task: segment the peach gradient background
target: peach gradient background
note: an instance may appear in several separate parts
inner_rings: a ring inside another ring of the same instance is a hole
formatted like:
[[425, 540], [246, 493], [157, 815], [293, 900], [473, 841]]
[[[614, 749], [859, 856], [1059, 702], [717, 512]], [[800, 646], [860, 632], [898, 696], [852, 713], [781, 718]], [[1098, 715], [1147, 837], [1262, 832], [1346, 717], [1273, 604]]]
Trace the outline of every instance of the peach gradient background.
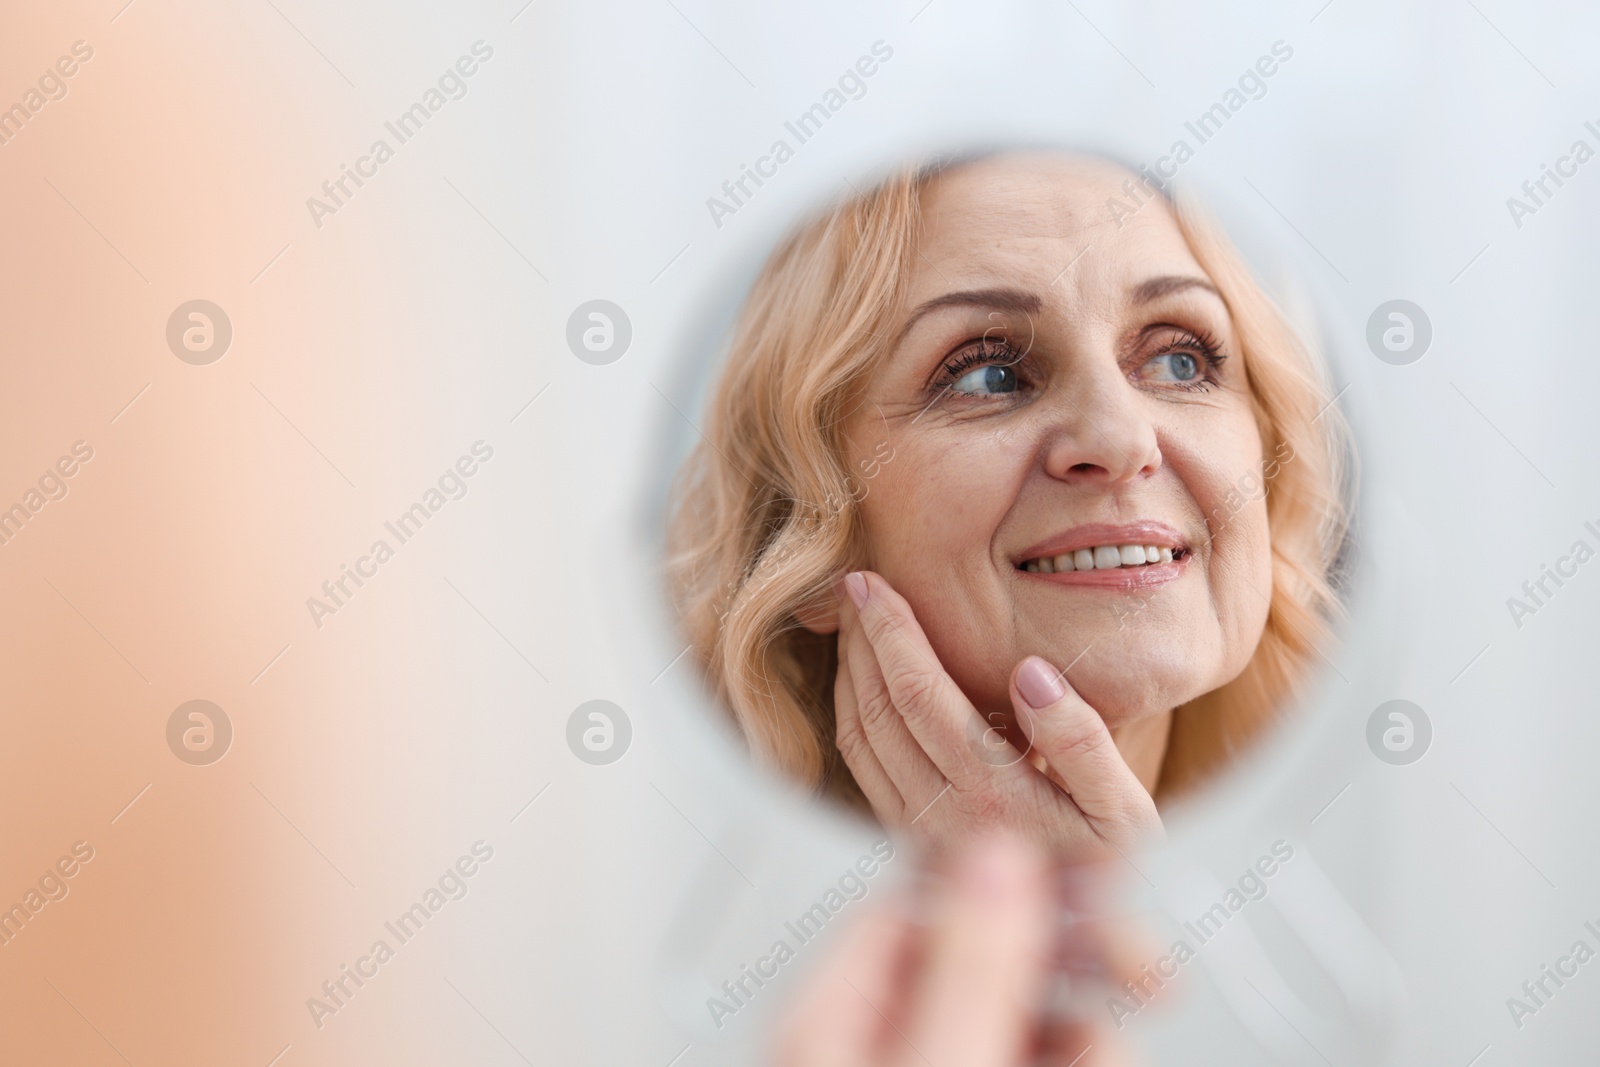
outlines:
[[[441, 577], [490, 617], [512, 618], [519, 564], [480, 574], [452, 540], [493, 499], [538, 498], [538, 419], [509, 419], [545, 382], [527, 362], [483, 364], [474, 353], [508, 351], [490, 314], [477, 327], [433, 320], [430, 307], [484, 299], [529, 309], [536, 279], [440, 178], [452, 141], [444, 128], [515, 63], [513, 41], [473, 79], [470, 95], [398, 155], [344, 212], [315, 229], [303, 202], [478, 37], [504, 33], [505, 21], [388, 39], [373, 33], [334, 70], [273, 7], [139, 1], [135, 5], [71, 3], [8, 13], [0, 42], [0, 95], [8, 104], [77, 39], [94, 47], [61, 100], [49, 103], [0, 154], [0, 192], [8, 207], [0, 290], [6, 356], [0, 376], [0, 497], [9, 507], [79, 438], [95, 456], [0, 554], [0, 667], [6, 706], [0, 777], [6, 844], [0, 859], [0, 898], [9, 906], [76, 840], [93, 844], [94, 858], [0, 955], [0, 1062], [251, 1063], [344, 1063], [426, 1063], [468, 1054], [445, 1027], [405, 1028], [409, 1000], [432, 1011], [451, 991], [439, 982], [449, 935], [432, 929], [397, 954], [343, 1015], [315, 1030], [304, 1000], [359, 955], [477, 838], [504, 856], [533, 819], [507, 819], [543, 782], [527, 764], [470, 748], [458, 708], [472, 697], [447, 666], [490, 655], [529, 696], [540, 683]], [[304, 604], [480, 438], [495, 448], [495, 460], [337, 616], [316, 629]], [[165, 721], [176, 705], [198, 697], [219, 703], [234, 723], [232, 751], [212, 766], [187, 766], [166, 750]], [[198, 296], [223, 306], [235, 333], [224, 359], [202, 368], [176, 360], [163, 339], [171, 309]], [[358, 39], [336, 12], [295, 11], [296, 24], [311, 38]], [[471, 882], [480, 900], [510, 861], [500, 857]], [[506, 768], [474, 796], [473, 764]], [[467, 631], [468, 652], [452, 654], [452, 627]]]

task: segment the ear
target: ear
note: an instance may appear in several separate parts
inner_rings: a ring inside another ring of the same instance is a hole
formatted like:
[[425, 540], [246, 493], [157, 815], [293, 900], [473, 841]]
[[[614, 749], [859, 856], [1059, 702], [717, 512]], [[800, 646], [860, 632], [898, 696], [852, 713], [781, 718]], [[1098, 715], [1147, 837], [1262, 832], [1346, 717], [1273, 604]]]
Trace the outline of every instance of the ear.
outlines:
[[804, 628], [815, 634], [825, 635], [838, 633], [840, 626], [837, 595], [830, 590], [802, 604], [795, 610], [794, 615]]

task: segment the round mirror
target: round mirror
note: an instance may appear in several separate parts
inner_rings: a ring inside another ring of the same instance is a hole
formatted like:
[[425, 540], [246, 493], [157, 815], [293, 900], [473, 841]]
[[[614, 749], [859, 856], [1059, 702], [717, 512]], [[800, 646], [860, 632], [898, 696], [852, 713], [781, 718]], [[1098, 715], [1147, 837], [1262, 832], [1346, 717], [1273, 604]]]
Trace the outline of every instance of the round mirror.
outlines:
[[1347, 560], [1351, 448], [1306, 302], [1281, 274], [1265, 272], [1166, 160], [1135, 168], [1093, 154], [1032, 148], [953, 155], [891, 168], [806, 217], [772, 248], [725, 329], [672, 466], [662, 529], [669, 597], [692, 662], [757, 761], [792, 783], [905, 833], [942, 842], [1002, 822], [1071, 857], [1156, 837], [1165, 811], [1234, 768], [1298, 703], [1337, 636]]

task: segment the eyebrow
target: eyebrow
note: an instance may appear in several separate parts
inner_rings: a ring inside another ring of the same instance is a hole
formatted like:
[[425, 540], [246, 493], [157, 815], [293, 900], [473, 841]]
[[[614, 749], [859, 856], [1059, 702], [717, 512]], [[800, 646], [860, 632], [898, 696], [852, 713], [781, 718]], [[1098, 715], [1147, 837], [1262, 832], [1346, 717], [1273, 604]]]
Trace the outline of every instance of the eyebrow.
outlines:
[[946, 307], [959, 306], [987, 308], [1014, 313], [1035, 314], [1041, 310], [1043, 303], [1040, 297], [1024, 290], [1006, 287], [957, 291], [930, 299], [913, 310], [897, 336], [896, 343], [903, 339], [921, 318], [932, 312]]
[[1149, 279], [1132, 289], [1130, 295], [1134, 302], [1140, 304], [1150, 303], [1167, 296], [1190, 289], [1198, 289], [1208, 292], [1221, 299], [1221, 294], [1213, 284], [1203, 278], [1179, 275], [1166, 275]]
[[[1037, 314], [1044, 305], [1040, 297], [1024, 290], [1008, 287], [996, 287], [983, 289], [955, 291], [930, 299], [914, 309], [896, 337], [896, 344], [905, 337], [922, 317], [941, 308], [960, 306], [986, 308], [1020, 314]], [[1139, 304], [1150, 303], [1167, 296], [1191, 289], [1200, 289], [1222, 299], [1219, 290], [1208, 280], [1196, 276], [1164, 275], [1145, 280], [1130, 291], [1131, 300]]]

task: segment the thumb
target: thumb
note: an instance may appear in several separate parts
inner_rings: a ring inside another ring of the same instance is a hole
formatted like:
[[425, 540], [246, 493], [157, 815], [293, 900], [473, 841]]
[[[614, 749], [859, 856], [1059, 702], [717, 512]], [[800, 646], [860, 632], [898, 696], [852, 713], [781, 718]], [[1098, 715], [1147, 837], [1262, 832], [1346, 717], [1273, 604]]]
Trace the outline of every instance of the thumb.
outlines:
[[1138, 844], [1148, 834], [1159, 833], [1160, 821], [1153, 800], [1124, 760], [1102, 718], [1070, 687], [1062, 673], [1041, 657], [1029, 656], [1020, 662], [1012, 677], [1011, 698], [1020, 720], [1031, 727], [1032, 746], [1046, 764], [1049, 776], [1067, 793], [1096, 833], [1116, 845]]

